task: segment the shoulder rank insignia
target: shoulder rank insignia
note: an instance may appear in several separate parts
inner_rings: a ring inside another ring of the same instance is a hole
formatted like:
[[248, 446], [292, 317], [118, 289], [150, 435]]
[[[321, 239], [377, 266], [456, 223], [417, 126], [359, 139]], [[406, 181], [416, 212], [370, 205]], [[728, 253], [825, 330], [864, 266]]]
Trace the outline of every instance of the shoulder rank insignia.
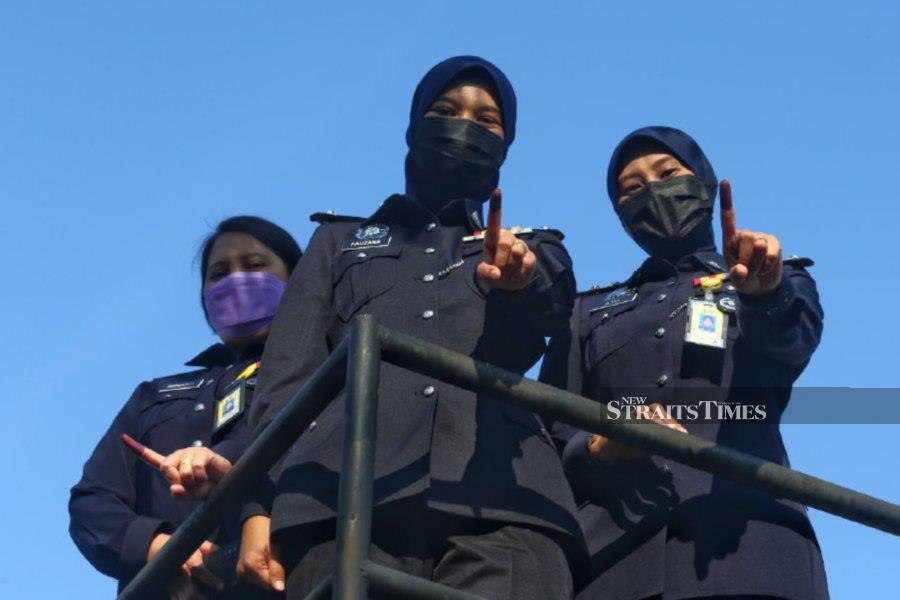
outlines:
[[347, 215], [339, 215], [332, 211], [326, 211], [324, 212], [319, 212], [311, 214], [309, 218], [311, 222], [315, 222], [323, 224], [338, 222], [364, 221], [364, 217], [351, 216]]
[[342, 252], [371, 248], [386, 247], [390, 245], [392, 238], [390, 235], [390, 229], [387, 225], [373, 223], [363, 225], [345, 239], [342, 248]]
[[805, 257], [801, 257], [795, 254], [783, 260], [783, 264], [791, 266], [797, 268], [804, 268], [815, 265], [815, 263], [812, 259]]
[[[485, 235], [485, 230], [475, 232], [471, 235], [463, 237], [462, 239], [463, 243], [483, 240]], [[535, 230], [531, 228], [526, 228], [519, 226], [514, 226], [507, 229], [515, 235], [522, 235], [531, 233]]]

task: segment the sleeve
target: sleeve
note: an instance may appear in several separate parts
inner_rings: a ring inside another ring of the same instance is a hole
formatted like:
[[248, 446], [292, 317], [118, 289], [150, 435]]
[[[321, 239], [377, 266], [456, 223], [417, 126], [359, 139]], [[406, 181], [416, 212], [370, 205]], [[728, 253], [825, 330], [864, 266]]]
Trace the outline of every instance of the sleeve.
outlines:
[[824, 314], [819, 298], [815, 282], [805, 269], [786, 264], [782, 280], [778, 287], [770, 293], [761, 295], [750, 295], [740, 294], [740, 306], [738, 316], [741, 336], [764, 354], [785, 364], [796, 366], [805, 365], [819, 344], [822, 335]]
[[[220, 434], [214, 434], [213, 439], [214, 443], [210, 449], [214, 452], [224, 457], [233, 465], [238, 461], [251, 442], [251, 434], [248, 413], [246, 410], [227, 430]], [[252, 410], [252, 404], [248, 410]]]
[[525, 322], [541, 337], [550, 336], [564, 330], [570, 316], [576, 293], [576, 286], [571, 259], [561, 241], [561, 236], [548, 231], [542, 231], [524, 240], [536, 255], [537, 261], [532, 280], [522, 290], [511, 292], [500, 290], [491, 290], [488, 294], [488, 303], [495, 299], [504, 306], [502, 312], [512, 324], [520, 328]]
[[157, 533], [173, 531], [172, 525], [162, 520], [135, 513], [137, 494], [135, 483], [136, 458], [121, 445], [120, 438], [121, 433], [128, 433], [134, 437], [139, 437], [138, 419], [140, 398], [145, 391], [146, 383], [138, 387], [106, 432], [85, 465], [82, 478], [71, 490], [69, 505], [70, 523], [69, 532], [76, 545], [89, 562], [102, 573], [120, 580], [130, 579], [145, 563], [150, 542]]
[[[250, 415], [250, 427], [254, 439], [262, 432], [289, 401], [294, 394], [327, 358], [332, 349], [328, 342], [328, 332], [337, 317], [333, 303], [332, 276], [332, 259], [334, 242], [327, 226], [321, 226], [316, 231], [292, 275], [279, 307], [267, 340]], [[241, 520], [258, 515], [269, 515], [284, 458], [284, 455], [267, 474], [248, 501], [243, 505]]]

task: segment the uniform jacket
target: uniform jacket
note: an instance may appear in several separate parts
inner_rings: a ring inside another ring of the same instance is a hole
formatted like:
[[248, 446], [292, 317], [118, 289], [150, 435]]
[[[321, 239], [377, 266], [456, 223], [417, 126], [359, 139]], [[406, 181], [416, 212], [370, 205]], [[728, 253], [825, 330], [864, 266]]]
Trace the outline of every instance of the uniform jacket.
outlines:
[[[692, 283], [694, 278], [726, 270], [723, 257], [712, 251], [700, 251], [673, 264], [651, 257], [624, 283], [579, 294], [568, 332], [553, 340], [542, 370], [542, 380], [622, 409], [629, 398], [643, 398], [642, 403], [723, 405], [735, 401], [759, 407], [767, 417], [759, 422], [718, 420], [714, 411], [711, 420], [680, 420], [690, 433], [785, 466], [790, 465], [779, 430], [780, 416], [788, 402], [793, 382], [801, 373], [821, 338], [823, 315], [814, 281], [804, 267], [813, 264], [807, 259], [788, 259], [780, 287], [764, 296], [742, 296], [727, 282], [714, 299], [730, 315], [725, 351], [684, 345], [688, 298], [704, 296]], [[588, 433], [555, 423], [552, 435], [563, 450], [565, 467], [579, 505], [579, 518], [590, 548], [594, 582], [578, 597], [629, 600], [661, 594], [664, 599], [735, 594], [754, 594], [803, 599], [827, 597], [824, 569], [818, 545], [804, 507], [658, 457], [602, 464], [590, 459], [587, 449]]]
[[[352, 318], [363, 313], [374, 314], [382, 325], [523, 374], [545, 351], [545, 337], [566, 327], [575, 293], [571, 264], [558, 232], [541, 230], [519, 235], [536, 252], [539, 262], [533, 281], [520, 292], [487, 291], [476, 278], [475, 268], [483, 258], [483, 241], [462, 239], [481, 228], [480, 204], [454, 203], [435, 217], [406, 196], [392, 196], [369, 219], [327, 222], [317, 229], [285, 293], [266, 348], [252, 420], [255, 432], [264, 427], [345, 336]], [[461, 516], [530, 524], [560, 531], [580, 540], [573, 499], [552, 441], [533, 414], [382, 362], [380, 378], [374, 496], [375, 505], [426, 492], [430, 507]], [[343, 396], [329, 405], [270, 474], [270, 487], [246, 507], [244, 515], [272, 513], [272, 531], [330, 518], [335, 516], [341, 455]]]
[[[172, 499], [167, 478], [138, 459], [119, 439], [124, 432], [143, 444], [164, 455], [188, 446], [208, 446], [234, 463], [245, 450], [249, 435], [245, 409], [243, 414], [213, 435], [215, 405], [227, 387], [241, 371], [258, 357], [237, 360], [223, 345], [215, 345], [186, 364], [202, 369], [143, 382], [139, 385], [103, 436], [85, 465], [82, 478], [72, 489], [69, 504], [70, 534], [81, 552], [100, 572], [119, 580], [120, 589], [143, 567], [151, 539], [159, 533], [172, 531], [185, 520], [198, 503]], [[216, 541], [222, 542], [237, 537], [236, 522], [222, 528]], [[248, 380], [248, 397], [252, 388]]]

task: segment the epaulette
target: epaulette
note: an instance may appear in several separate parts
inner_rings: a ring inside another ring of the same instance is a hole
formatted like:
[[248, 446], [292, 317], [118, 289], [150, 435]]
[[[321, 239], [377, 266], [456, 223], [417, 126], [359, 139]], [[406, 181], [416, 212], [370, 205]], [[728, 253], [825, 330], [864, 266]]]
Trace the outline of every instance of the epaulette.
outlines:
[[599, 293], [610, 291], [624, 286], [628, 282], [618, 281], [604, 286], [598, 285], [593, 286], [589, 289], [577, 292], [576, 296], [586, 296]]
[[339, 215], [332, 211], [327, 211], [325, 212], [319, 212], [311, 214], [309, 218], [311, 222], [316, 222], [323, 224], [338, 222], [349, 222], [364, 221], [366, 217], [361, 217], [345, 215]]
[[[506, 229], [518, 237], [527, 238], [532, 236], [537, 233], [550, 233], [562, 240], [566, 237], [561, 231], [544, 226], [539, 228], [528, 228], [520, 226], [513, 226]], [[485, 229], [463, 238], [463, 242], [470, 242], [484, 239]]]
[[815, 263], [812, 259], [805, 257], [801, 257], [795, 254], [783, 260], [783, 264], [797, 268], [804, 268], [809, 267], [814, 265]]

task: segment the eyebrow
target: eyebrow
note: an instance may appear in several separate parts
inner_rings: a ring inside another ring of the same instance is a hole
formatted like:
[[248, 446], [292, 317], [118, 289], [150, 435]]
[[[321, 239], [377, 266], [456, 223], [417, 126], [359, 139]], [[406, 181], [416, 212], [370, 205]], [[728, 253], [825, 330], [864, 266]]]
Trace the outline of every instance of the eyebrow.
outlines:
[[681, 164], [679, 160], [675, 156], [668, 154], [658, 159], [651, 164], [651, 168], [656, 168], [664, 163], [669, 160], [675, 160]]

